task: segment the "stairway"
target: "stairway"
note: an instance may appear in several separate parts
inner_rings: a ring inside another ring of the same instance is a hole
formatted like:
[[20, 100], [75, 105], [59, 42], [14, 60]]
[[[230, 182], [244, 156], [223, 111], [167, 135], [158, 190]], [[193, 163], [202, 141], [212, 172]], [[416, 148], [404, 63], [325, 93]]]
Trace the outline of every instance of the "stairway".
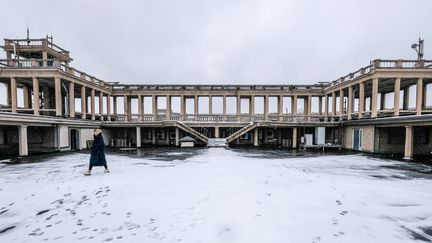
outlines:
[[175, 121], [175, 126], [179, 127], [180, 129], [184, 130], [184, 131], [189, 133], [196, 138], [206, 143], [208, 142], [208, 137], [197, 131], [191, 127], [181, 122], [177, 121]]
[[244, 134], [248, 132], [257, 127], [257, 123], [253, 122], [251, 122], [251, 123], [237, 131], [226, 138], [226, 143], [228, 144]]
[[227, 146], [226, 141], [226, 139], [224, 138], [209, 138], [208, 140], [207, 147], [225, 147]]

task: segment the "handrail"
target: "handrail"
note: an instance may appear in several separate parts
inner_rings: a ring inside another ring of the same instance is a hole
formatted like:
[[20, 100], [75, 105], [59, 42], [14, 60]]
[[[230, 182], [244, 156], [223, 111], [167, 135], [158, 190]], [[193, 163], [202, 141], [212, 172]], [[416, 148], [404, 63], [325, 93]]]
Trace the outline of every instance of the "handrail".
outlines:
[[7, 45], [11, 45], [14, 43], [15, 43], [19, 46], [46, 46], [58, 52], [67, 56], [69, 56], [69, 51], [66, 50], [62, 48], [45, 38], [42, 38], [38, 39], [5, 39], [5, 44]]

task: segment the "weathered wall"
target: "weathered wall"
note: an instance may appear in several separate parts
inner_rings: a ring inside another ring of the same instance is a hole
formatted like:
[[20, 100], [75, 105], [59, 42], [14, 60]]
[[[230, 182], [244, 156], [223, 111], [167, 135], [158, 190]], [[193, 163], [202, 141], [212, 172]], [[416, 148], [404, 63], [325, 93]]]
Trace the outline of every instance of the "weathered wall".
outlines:
[[342, 147], [348, 149], [352, 149], [353, 147], [353, 133], [354, 129], [361, 129], [363, 130], [361, 147], [362, 151], [369, 152], [373, 152], [374, 150], [374, 126], [349, 126], [344, 128], [343, 140]]
[[69, 126], [65, 125], [59, 125], [58, 129], [59, 135], [59, 146], [60, 150], [70, 150], [70, 139]]
[[80, 128], [80, 149], [85, 149], [87, 148], [86, 141], [89, 140], [93, 140], [93, 129], [82, 128], [81, 130]]

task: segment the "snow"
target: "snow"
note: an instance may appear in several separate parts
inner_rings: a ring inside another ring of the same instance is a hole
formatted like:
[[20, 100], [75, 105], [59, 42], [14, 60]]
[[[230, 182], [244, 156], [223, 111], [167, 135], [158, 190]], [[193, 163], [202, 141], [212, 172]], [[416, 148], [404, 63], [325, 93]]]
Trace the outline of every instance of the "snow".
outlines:
[[102, 167], [95, 168], [91, 177], [82, 176], [87, 167], [89, 155], [84, 153], [72, 153], [43, 159], [34, 163], [14, 165], [0, 164], [0, 233], [0, 242], [99, 242], [103, 241], [126, 242], [185, 242], [189, 243], [236, 242], [254, 243], [303, 242], [410, 242], [417, 240], [432, 241], [432, 167], [425, 165], [372, 158], [365, 155], [335, 155], [303, 156], [281, 151], [249, 150], [233, 150], [222, 148], [211, 149], [165, 150], [144, 149], [134, 153], [109, 153], [107, 157], [111, 173], [104, 175]]

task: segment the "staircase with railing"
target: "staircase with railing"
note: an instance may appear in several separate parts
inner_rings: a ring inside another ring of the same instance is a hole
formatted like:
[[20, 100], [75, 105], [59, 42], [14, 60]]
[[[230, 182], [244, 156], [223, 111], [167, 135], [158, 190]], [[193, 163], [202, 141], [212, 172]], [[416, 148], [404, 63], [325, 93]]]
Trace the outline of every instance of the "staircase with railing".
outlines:
[[251, 123], [237, 131], [232, 134], [226, 138], [226, 140], [227, 144], [233, 141], [241, 136], [246, 133], [252, 130], [257, 127], [257, 123], [253, 122], [251, 122]]

